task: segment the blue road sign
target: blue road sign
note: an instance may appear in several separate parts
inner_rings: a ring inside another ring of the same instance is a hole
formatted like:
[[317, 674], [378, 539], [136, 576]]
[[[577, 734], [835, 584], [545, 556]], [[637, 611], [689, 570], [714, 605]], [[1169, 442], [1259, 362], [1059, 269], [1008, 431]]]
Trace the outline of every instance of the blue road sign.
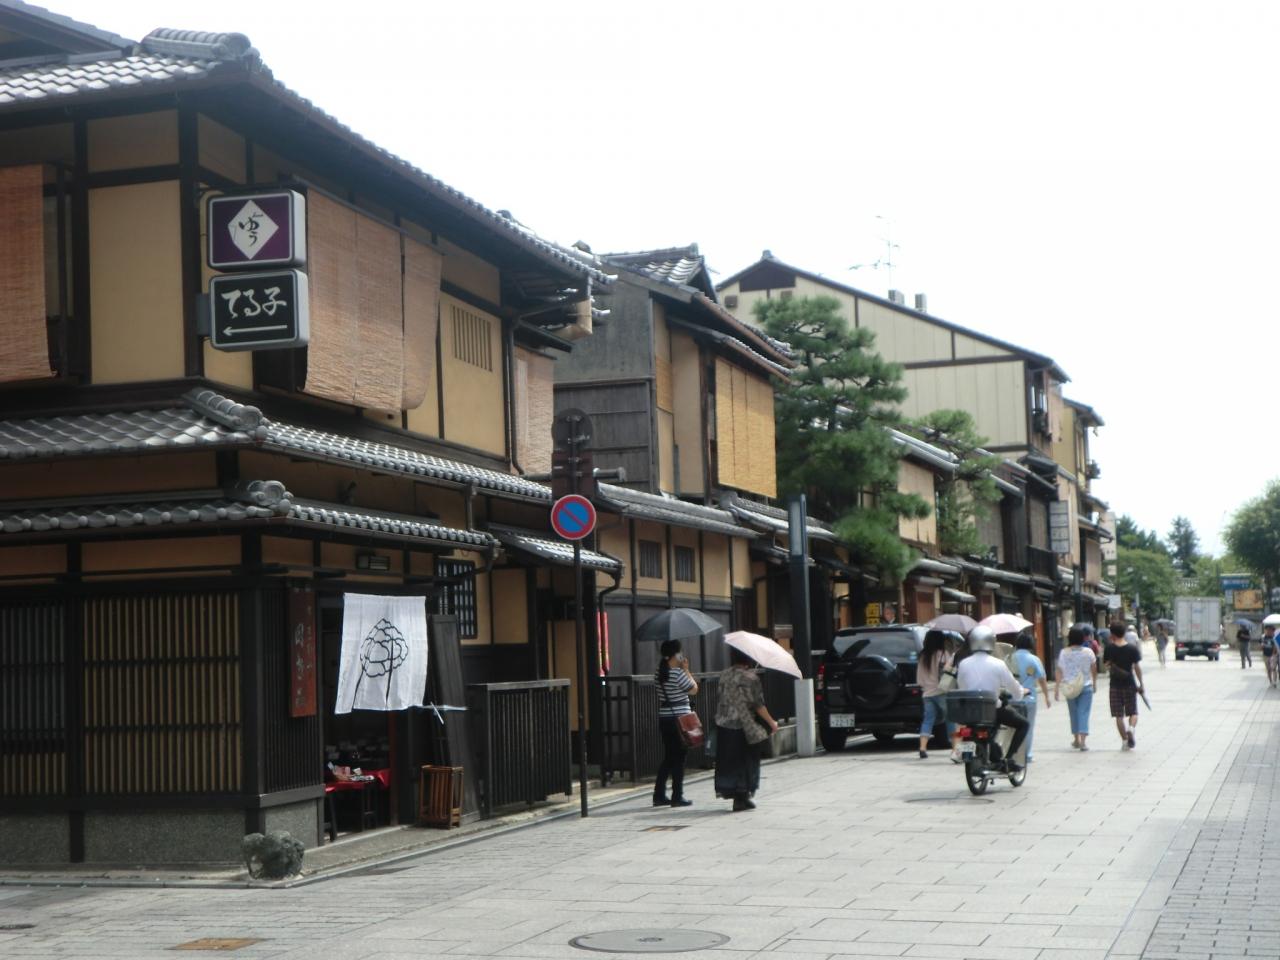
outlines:
[[587, 498], [576, 494], [563, 496], [553, 504], [550, 517], [553, 529], [561, 538], [572, 541], [584, 538], [594, 530], [597, 518], [595, 508]]

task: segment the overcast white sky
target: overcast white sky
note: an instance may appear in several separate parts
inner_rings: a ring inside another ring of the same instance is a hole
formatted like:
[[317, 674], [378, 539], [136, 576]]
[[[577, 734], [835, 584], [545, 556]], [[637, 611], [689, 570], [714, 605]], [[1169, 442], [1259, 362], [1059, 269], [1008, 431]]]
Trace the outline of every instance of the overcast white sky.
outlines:
[[1094, 406], [1107, 422], [1092, 446], [1103, 472], [1095, 492], [1163, 536], [1177, 514], [1189, 516], [1205, 547], [1216, 550], [1229, 513], [1280, 471], [1266, 445], [1274, 412], [1267, 365], [1276, 344], [1272, 291], [1280, 215], [1275, 108], [1280, 86], [1280, 5], [1262, 2], [946, 2], [756, 3], [468, 2], [456, 3], [128, 0], [43, 0], [52, 9], [138, 40], [154, 26], [239, 31], [250, 37], [278, 78], [363, 134], [493, 208], [506, 208], [550, 239], [589, 242], [598, 253], [698, 242], [722, 278], [754, 261], [761, 251], [881, 295], [890, 286], [886, 270], [847, 268], [884, 257], [886, 235], [895, 243], [893, 287], [928, 294], [931, 313], [1054, 357], [1071, 377], [1069, 396]]

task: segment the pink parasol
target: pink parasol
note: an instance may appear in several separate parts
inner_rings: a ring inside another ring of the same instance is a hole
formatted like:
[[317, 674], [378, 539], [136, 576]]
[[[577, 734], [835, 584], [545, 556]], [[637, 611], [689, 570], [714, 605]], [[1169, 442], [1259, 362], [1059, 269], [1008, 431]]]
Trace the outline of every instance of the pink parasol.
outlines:
[[744, 631], [736, 631], [727, 634], [724, 638], [725, 642], [757, 662], [760, 666], [786, 673], [798, 679], [802, 676], [800, 669], [791, 653], [786, 650], [771, 638]]
[[1018, 633], [1025, 629], [1032, 627], [1033, 623], [1015, 614], [999, 613], [988, 616], [980, 621], [979, 625], [989, 627], [995, 634]]

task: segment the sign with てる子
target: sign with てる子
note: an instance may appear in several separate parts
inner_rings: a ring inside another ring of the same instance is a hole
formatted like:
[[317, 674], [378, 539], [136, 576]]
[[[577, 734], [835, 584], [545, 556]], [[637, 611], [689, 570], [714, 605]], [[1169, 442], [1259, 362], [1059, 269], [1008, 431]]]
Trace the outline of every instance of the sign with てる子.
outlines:
[[305, 346], [309, 337], [309, 309], [307, 275], [297, 269], [278, 272], [224, 274], [210, 279], [211, 343], [217, 350], [232, 351]]
[[292, 189], [267, 192], [216, 196], [209, 199], [206, 206], [208, 244], [207, 257], [209, 266], [215, 269], [239, 269], [257, 267], [299, 266], [306, 262], [305, 197]]

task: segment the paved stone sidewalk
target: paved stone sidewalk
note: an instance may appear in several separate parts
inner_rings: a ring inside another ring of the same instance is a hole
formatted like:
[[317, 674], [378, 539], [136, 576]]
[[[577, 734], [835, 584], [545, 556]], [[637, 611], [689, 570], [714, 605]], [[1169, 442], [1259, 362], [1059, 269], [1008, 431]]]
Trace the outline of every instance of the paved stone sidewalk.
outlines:
[[[568, 944], [575, 936], [636, 928], [657, 936], [673, 928], [725, 934], [723, 946], [675, 956], [698, 960], [804, 960], [901, 957], [966, 960], [1093, 960], [1151, 955], [1173, 943], [1189, 957], [1198, 925], [1172, 926], [1197, 910], [1213, 911], [1216, 935], [1229, 936], [1233, 894], [1252, 896], [1267, 866], [1224, 825], [1234, 822], [1222, 778], [1248, 765], [1254, 745], [1236, 755], [1243, 729], [1263, 737], [1276, 718], [1280, 695], [1265, 690], [1261, 675], [1198, 661], [1150, 670], [1154, 713], [1143, 713], [1136, 752], [1123, 751], [1105, 713], [1105, 689], [1095, 703], [1091, 752], [1070, 751], [1065, 705], [1040, 712], [1034, 762], [1023, 789], [997, 784], [984, 798], [970, 798], [960, 770], [939, 753], [922, 762], [906, 737], [892, 750], [859, 743], [846, 753], [767, 766], [757, 811], [735, 815], [701, 783], [688, 810], [654, 809], [642, 798], [598, 811], [586, 820], [556, 820], [422, 857], [294, 889], [0, 889], [0, 955], [6, 959], [174, 957], [173, 947], [204, 937], [257, 939], [235, 953], [246, 960], [395, 960], [463, 956], [525, 960], [590, 956]], [[1239, 790], [1259, 791], [1256, 775]]]
[[1142, 953], [1143, 960], [1223, 960], [1252, 957], [1280, 958], [1280, 691], [1269, 691], [1254, 707], [1242, 730], [1239, 749], [1222, 778], [1220, 789], [1206, 791], [1207, 816], [1183, 862], [1164, 909]]

